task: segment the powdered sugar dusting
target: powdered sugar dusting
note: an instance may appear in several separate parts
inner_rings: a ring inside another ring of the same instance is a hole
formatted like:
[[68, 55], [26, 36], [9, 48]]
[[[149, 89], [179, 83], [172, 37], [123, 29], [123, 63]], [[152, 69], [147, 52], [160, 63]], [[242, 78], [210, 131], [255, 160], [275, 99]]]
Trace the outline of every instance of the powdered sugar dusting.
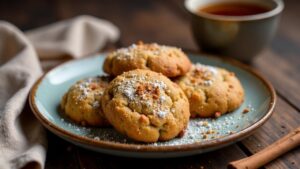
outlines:
[[[79, 101], [82, 101], [86, 99], [91, 95], [92, 95], [95, 97], [102, 96], [104, 88], [99, 88], [100, 83], [107, 83], [108, 85], [108, 79], [105, 79], [108, 77], [101, 76], [103, 77], [97, 76], [99, 77], [92, 77], [84, 79], [79, 81], [69, 89], [77, 91], [79, 90], [80, 94], [78, 95], [76, 99]], [[95, 102], [92, 106], [96, 108], [98, 108], [97, 107], [99, 103]], [[97, 90], [93, 90], [96, 89], [97, 87]]]
[[203, 82], [205, 86], [209, 86], [213, 84], [213, 81], [211, 80], [206, 80]]
[[194, 70], [200, 72], [201, 72], [202, 77], [204, 81], [203, 80], [203, 85], [206, 86], [210, 86], [212, 85], [214, 81], [214, 77], [218, 74], [218, 72], [217, 68], [212, 66], [200, 64], [201, 63], [198, 63], [194, 64]]
[[92, 106], [94, 109], [98, 109], [100, 106], [100, 105], [99, 101], [94, 101], [96, 102], [93, 102]]
[[213, 75], [217, 75], [218, 73], [217, 69], [215, 67], [206, 65], [206, 67]]
[[157, 113], [158, 117], [162, 118], [166, 118], [165, 117], [168, 113], [168, 111], [161, 110], [157, 111]]
[[162, 95], [163, 96], [159, 96], [161, 97], [159, 98], [161, 103], [163, 103], [166, 99], [166, 97]]
[[157, 87], [162, 90], [165, 89], [166, 89], [166, 84], [163, 82], [158, 80], [154, 80], [154, 82], [152, 82], [152, 85], [155, 87]]
[[[214, 118], [204, 118], [190, 119], [188, 126], [184, 135], [182, 138], [175, 138], [168, 141], [145, 144], [139, 142], [135, 142], [123, 135], [118, 132], [112, 128], [93, 128], [80, 126], [73, 123], [67, 120], [62, 118], [59, 125], [75, 133], [97, 141], [99, 140], [112, 142], [138, 145], [167, 146], [173, 146], [191, 144], [199, 142], [204, 142], [209, 140], [213, 140], [224, 137], [230, 135], [247, 127], [251, 124], [249, 117], [249, 113], [245, 114], [241, 111], [249, 105], [244, 105], [246, 106], [241, 107], [239, 111], [233, 112], [235, 113], [226, 114], [216, 119]], [[163, 111], [158, 114], [165, 115]]]
[[132, 75], [131, 75], [125, 79], [116, 87], [115, 92], [118, 92], [123, 94], [132, 104], [139, 105], [151, 109], [152, 113], [157, 115], [157, 116], [161, 118], [165, 118], [166, 116], [170, 111], [169, 109], [162, 106], [163, 104], [166, 100], [168, 96], [165, 95], [165, 90], [167, 89], [167, 85], [162, 81], [149, 79], [146, 77], [134, 74]]
[[131, 86], [127, 87], [129, 88], [123, 89], [123, 94], [131, 100], [133, 100], [135, 95], [135, 92], [133, 87]]
[[141, 43], [143, 44], [133, 44], [126, 48], [122, 48], [117, 50], [113, 53], [114, 56], [118, 56], [115, 58], [118, 60], [130, 60], [134, 58], [139, 54], [142, 53], [138, 51], [142, 51], [145, 55], [155, 55], [159, 56], [163, 54], [164, 53], [168, 53], [169, 51], [173, 51], [170, 49], [176, 49], [180, 51], [182, 50], [179, 48], [168, 46], [162, 45], [156, 44], [158, 43], [145, 44]]

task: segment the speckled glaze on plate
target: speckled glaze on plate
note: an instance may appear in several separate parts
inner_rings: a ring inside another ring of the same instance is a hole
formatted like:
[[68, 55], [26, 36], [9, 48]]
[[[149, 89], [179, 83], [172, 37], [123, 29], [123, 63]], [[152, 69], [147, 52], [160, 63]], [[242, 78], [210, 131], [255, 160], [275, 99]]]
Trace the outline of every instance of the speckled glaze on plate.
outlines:
[[[249, 135], [266, 121], [271, 115], [275, 104], [276, 98], [275, 92], [272, 86], [258, 74], [246, 66], [234, 60], [222, 59], [215, 57], [206, 56], [202, 54], [194, 54], [190, 53], [189, 56], [193, 63], [199, 63], [222, 67], [234, 72], [240, 80], [245, 90], [245, 100], [243, 104], [240, 108], [217, 119], [191, 119], [187, 130], [183, 138], [176, 138], [170, 141], [146, 144], [135, 142], [118, 133], [112, 128], [103, 128], [83, 127], [73, 123], [67, 119], [63, 118], [58, 111], [58, 106], [63, 95], [73, 83], [82, 78], [104, 74], [102, 70], [102, 65], [106, 54], [100, 54], [96, 56], [78, 60], [74, 60], [61, 65], [53, 69], [47, 73], [36, 82], [31, 91], [29, 99], [32, 110], [41, 123], [48, 129], [60, 137], [77, 145], [91, 150], [114, 155], [144, 158], [158, 158], [177, 157], [203, 153], [217, 149], [233, 143], [244, 138]], [[247, 113], [242, 113], [246, 107], [251, 111]]]

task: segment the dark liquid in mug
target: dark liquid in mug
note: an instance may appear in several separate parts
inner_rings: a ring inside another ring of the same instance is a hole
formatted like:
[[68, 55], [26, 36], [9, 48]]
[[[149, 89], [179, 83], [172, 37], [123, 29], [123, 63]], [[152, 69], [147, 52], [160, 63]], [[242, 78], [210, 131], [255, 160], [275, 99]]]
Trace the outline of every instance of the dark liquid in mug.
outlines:
[[232, 2], [228, 2], [226, 3], [220, 3], [208, 5], [204, 7], [199, 8], [199, 12], [205, 12], [210, 14], [228, 16], [240, 16], [253, 15], [267, 12], [271, 10], [272, 9], [267, 8], [267, 7], [255, 4], [248, 3]]

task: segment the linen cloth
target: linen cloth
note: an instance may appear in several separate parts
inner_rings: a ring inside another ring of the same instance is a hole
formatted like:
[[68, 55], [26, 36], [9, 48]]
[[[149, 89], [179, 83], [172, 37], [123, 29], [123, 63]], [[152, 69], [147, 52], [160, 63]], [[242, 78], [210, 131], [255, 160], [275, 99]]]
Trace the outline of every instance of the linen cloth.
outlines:
[[26, 35], [11, 24], [4, 21], [0, 21], [0, 169], [17, 169], [30, 166], [30, 168], [43, 169], [46, 157], [47, 141], [44, 129], [34, 116], [28, 107], [27, 97], [29, 92], [34, 82], [43, 74], [38, 57], [45, 59], [48, 58], [58, 58], [66, 55], [77, 58], [99, 51], [108, 42], [112, 43], [118, 40], [119, 36], [119, 30], [110, 22], [89, 16], [80, 16], [75, 18], [53, 24], [27, 32]]

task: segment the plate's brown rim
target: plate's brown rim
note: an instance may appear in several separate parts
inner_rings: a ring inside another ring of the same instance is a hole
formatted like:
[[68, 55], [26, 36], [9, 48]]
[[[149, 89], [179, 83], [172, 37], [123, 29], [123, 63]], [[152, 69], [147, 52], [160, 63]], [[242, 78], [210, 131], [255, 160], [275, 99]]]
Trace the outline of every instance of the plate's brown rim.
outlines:
[[75, 60], [68, 61], [52, 69], [46, 73], [40, 78], [35, 83], [32, 88], [29, 95], [29, 100], [30, 106], [34, 114], [45, 127], [56, 134], [82, 144], [86, 144], [100, 148], [107, 149], [111, 149], [119, 151], [140, 152], [171, 152], [186, 151], [206, 149], [210, 147], [225, 145], [234, 142], [251, 134], [259, 127], [266, 122], [267, 118], [268, 120], [272, 114], [276, 101], [276, 94], [274, 89], [270, 83], [261, 76], [258, 72], [254, 70], [250, 67], [236, 60], [229, 58], [222, 58], [215, 56], [196, 52], [188, 51], [188, 54], [197, 54], [202, 56], [200, 57], [208, 57], [214, 59], [221, 60], [221, 61], [238, 67], [249, 72], [262, 81], [267, 88], [271, 94], [271, 100], [266, 114], [261, 118], [255, 122], [250, 126], [240, 131], [224, 137], [206, 141], [189, 144], [169, 146], [163, 146], [147, 145], [139, 144], [137, 145], [133, 144], [119, 143], [108, 141], [96, 140], [78, 135], [72, 133], [60, 127], [55, 125], [46, 119], [38, 109], [34, 98], [39, 85], [46, 75], [53, 71], [59, 67], [72, 62]]

